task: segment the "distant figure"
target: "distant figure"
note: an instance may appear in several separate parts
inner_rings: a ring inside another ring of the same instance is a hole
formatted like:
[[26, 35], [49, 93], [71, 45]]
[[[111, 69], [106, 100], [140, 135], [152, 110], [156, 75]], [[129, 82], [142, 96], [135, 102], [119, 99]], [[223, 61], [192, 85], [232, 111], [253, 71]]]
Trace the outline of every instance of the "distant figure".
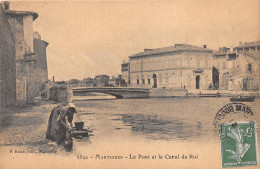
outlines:
[[210, 83], [209, 86], [209, 90], [212, 90], [212, 83]]
[[51, 112], [48, 123], [48, 126], [46, 135], [46, 139], [54, 141], [58, 142], [56, 143], [58, 144], [63, 144], [63, 145], [66, 150], [67, 151], [71, 151], [72, 147], [72, 140], [71, 135], [73, 116], [75, 112], [76, 114], [76, 110], [74, 105], [70, 105], [72, 106], [58, 106], [54, 108], [53, 109]]

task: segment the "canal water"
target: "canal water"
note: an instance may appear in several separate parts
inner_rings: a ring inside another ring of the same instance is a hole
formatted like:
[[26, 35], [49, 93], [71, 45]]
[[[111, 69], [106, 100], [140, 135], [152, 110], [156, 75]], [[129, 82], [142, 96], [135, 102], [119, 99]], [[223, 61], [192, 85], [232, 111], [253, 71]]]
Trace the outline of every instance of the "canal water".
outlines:
[[[95, 158], [96, 152], [105, 152], [115, 154], [123, 154], [123, 156], [133, 153], [139, 154], [141, 152], [148, 154], [152, 152], [158, 154], [176, 153], [181, 154], [189, 153], [197, 154], [199, 158], [215, 167], [220, 167], [220, 142], [218, 133], [215, 130], [213, 123], [216, 113], [225, 105], [230, 103], [229, 98], [172, 98], [132, 99], [118, 99], [100, 100], [78, 101], [74, 102], [78, 111], [78, 120], [85, 122], [85, 128], [93, 131], [89, 139], [76, 140], [74, 147], [74, 154], [79, 156], [83, 154]], [[256, 99], [255, 102], [244, 103], [250, 106], [254, 113], [253, 117], [249, 119], [242, 115], [237, 115], [226, 119], [227, 122], [232, 121], [243, 121], [256, 120], [259, 127], [259, 114], [260, 110], [259, 107], [260, 99]], [[194, 165], [196, 162], [189, 162]]]

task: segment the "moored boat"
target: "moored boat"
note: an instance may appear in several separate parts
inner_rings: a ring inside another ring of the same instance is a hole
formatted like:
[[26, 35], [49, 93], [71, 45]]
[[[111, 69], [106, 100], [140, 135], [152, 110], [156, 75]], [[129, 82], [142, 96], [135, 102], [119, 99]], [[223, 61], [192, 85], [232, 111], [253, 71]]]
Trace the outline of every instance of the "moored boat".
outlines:
[[239, 97], [234, 97], [230, 98], [230, 101], [235, 102], [254, 102], [255, 96], [237, 96]]

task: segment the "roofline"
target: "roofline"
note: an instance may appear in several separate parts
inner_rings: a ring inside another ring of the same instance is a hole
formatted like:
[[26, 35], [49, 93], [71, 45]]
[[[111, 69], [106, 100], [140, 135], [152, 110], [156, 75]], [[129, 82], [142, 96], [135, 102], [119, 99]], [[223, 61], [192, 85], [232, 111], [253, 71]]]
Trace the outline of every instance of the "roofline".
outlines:
[[4, 10], [5, 14], [9, 16], [27, 16], [32, 15], [33, 16], [33, 20], [37, 19], [38, 17], [38, 13], [29, 11], [23, 11], [9, 10]]
[[245, 51], [240, 51], [237, 53], [241, 53], [248, 56], [253, 58], [260, 59], [258, 56], [255, 56], [251, 54], [249, 54]]
[[46, 45], [46, 47], [50, 44], [46, 41], [41, 39], [35, 38], [34, 39], [34, 40], [38, 40], [44, 42]]
[[167, 54], [177, 52], [183, 53], [184, 52], [201, 52], [199, 53], [204, 52], [211, 53], [214, 51], [209, 49], [201, 50], [195, 50], [189, 49], [191, 50], [186, 49], [188, 50], [184, 49], [178, 49], [180, 50], [176, 50], [170, 51], [160, 52], [149, 54], [144, 54], [140, 55], [136, 54], [128, 57], [131, 59], [134, 58], [145, 57], [150, 56], [163, 54]]
[[232, 49], [243, 48], [251, 47], [260, 46], [260, 41], [256, 41], [254, 42], [250, 42], [246, 44], [240, 45], [237, 46]]

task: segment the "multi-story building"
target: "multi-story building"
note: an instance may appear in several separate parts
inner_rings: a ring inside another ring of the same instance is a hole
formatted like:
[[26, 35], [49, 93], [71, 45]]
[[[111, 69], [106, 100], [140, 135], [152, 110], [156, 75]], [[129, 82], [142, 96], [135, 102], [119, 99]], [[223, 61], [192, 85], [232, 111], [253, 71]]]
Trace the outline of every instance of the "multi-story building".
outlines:
[[115, 87], [116, 85], [116, 78], [117, 77], [113, 76], [109, 78], [111, 79], [108, 80], [108, 86], [111, 87]]
[[15, 40], [13, 39], [13, 35], [5, 14], [1, 4], [0, 5], [0, 107], [4, 107], [10, 105], [14, 105], [16, 101], [16, 81], [15, 50]]
[[108, 86], [117, 87], [126, 87], [127, 85], [127, 84], [123, 78], [122, 75], [118, 75], [117, 77], [113, 76], [109, 79], [108, 84]]
[[11, 29], [12, 34], [15, 41], [15, 45], [16, 67], [16, 103], [23, 105], [29, 103], [33, 103], [34, 97], [34, 83], [35, 77], [34, 75], [35, 63], [37, 59], [36, 53], [34, 52], [33, 39], [33, 22], [38, 16], [38, 14], [34, 12], [24, 11], [20, 11], [10, 10], [8, 2], [4, 2], [4, 11]]
[[109, 76], [105, 75], [97, 75], [99, 76], [95, 76], [94, 81], [95, 79], [95, 86], [98, 87], [104, 87], [108, 86]]
[[240, 41], [239, 46], [233, 48], [233, 51], [237, 52], [240, 51], [260, 51], [260, 41], [257, 41], [253, 42], [243, 42], [245, 43], [241, 42]]
[[256, 41], [254, 42], [246, 42], [244, 43], [240, 42], [239, 46], [233, 48], [233, 52], [232, 54], [228, 54], [229, 70], [230, 79], [229, 84], [229, 89], [232, 90], [259, 90], [260, 88], [260, 41]]
[[219, 77], [217, 79], [219, 82], [219, 89], [226, 90], [234, 90], [238, 91], [245, 90], [243, 91], [251, 90], [251, 91], [255, 90], [259, 90], [260, 86], [260, 75], [259, 70], [260, 66], [260, 40], [255, 42], [251, 42], [242, 44], [241, 41], [239, 46], [233, 48], [233, 53], [229, 48], [223, 47], [213, 53], [213, 68], [219, 73]]
[[213, 83], [212, 87], [215, 89], [227, 90], [228, 88], [229, 77], [228, 72], [229, 70], [227, 64], [228, 64], [227, 57], [228, 59], [227, 54], [230, 53], [230, 48], [224, 47], [223, 48], [219, 48], [219, 50], [213, 52], [212, 56], [213, 70]]
[[71, 79], [67, 82], [68, 86], [73, 87], [77, 87], [79, 84], [79, 80], [77, 79]]
[[79, 80], [78, 86], [81, 87], [94, 87], [95, 83], [95, 80], [92, 78], [88, 78], [90, 77], [84, 79], [80, 81]]
[[37, 56], [37, 62], [36, 60], [34, 75], [35, 73], [35, 86], [34, 88], [35, 96], [39, 95], [39, 94], [43, 89], [45, 85], [48, 81], [48, 71], [47, 62], [46, 49], [49, 43], [41, 39], [41, 37], [39, 33], [38, 32], [34, 32], [34, 37], [33, 42], [34, 46], [34, 50]]
[[127, 62], [123, 61], [123, 63], [121, 65], [121, 70], [122, 78], [128, 86], [130, 83], [130, 62]]
[[187, 44], [176, 44], [173, 46], [168, 47], [153, 49], [146, 49], [142, 52], [129, 57], [130, 61], [130, 85], [133, 87], [137, 87], [160, 88], [164, 87], [176, 89], [207, 89], [212, 82], [212, 54], [212, 50], [206, 48], [206, 44], [202, 47], [195, 46]]

